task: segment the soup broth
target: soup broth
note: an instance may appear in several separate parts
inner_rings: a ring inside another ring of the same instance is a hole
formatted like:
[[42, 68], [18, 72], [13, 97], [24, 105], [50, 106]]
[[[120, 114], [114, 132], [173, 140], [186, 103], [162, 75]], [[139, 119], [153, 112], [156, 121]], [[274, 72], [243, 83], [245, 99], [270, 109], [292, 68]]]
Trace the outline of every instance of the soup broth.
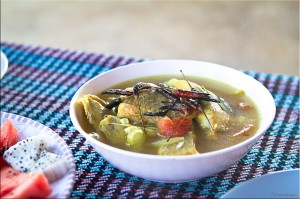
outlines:
[[[187, 144], [190, 146], [183, 150], [185, 154], [203, 153], [222, 149], [239, 143], [247, 139], [255, 134], [259, 126], [259, 116], [254, 103], [247, 96], [244, 92], [226, 84], [213, 80], [190, 76], [186, 78], [195, 84], [203, 86], [209, 91], [216, 95], [220, 102], [221, 98], [231, 110], [227, 111], [221, 110], [215, 113], [206, 108], [202, 110], [207, 110], [205, 117], [197, 116], [192, 118], [191, 136], [184, 135], [185, 139], [193, 139]], [[103, 133], [98, 131], [91, 125], [83, 111], [81, 124], [84, 130], [100, 141], [118, 148], [131, 151], [150, 154], [169, 155], [183, 155], [173, 151], [170, 154], [168, 151], [171, 145], [169, 142], [173, 142], [177, 141], [175, 148], [181, 148], [180, 140], [182, 136], [166, 136], [159, 133], [159, 128], [151, 123], [150, 125], [157, 135], [146, 136], [146, 139], [143, 139], [143, 144], [138, 146], [128, 144], [128, 137], [126, 142], [111, 142]], [[139, 82], [144, 82], [156, 84], [167, 82], [171, 79], [183, 79], [182, 76], [172, 76], [166, 75], [164, 76], [154, 76], [135, 79], [131, 80], [115, 85], [108, 89], [124, 89], [132, 87]], [[97, 96], [105, 101], [111, 102], [116, 99], [121, 95], [112, 95], [100, 93]], [[140, 96], [141, 100], [137, 101], [137, 106], [143, 103], [154, 103], [158, 100], [157, 98], [146, 100], [141, 93]], [[219, 102], [210, 102], [204, 101], [201, 106], [202, 109], [207, 103], [212, 105], [212, 110], [220, 108]], [[141, 127], [143, 133], [147, 134], [144, 124], [148, 129], [148, 124], [142, 121], [137, 126]], [[121, 108], [113, 108], [116, 116]], [[146, 116], [140, 116], [139, 120], [145, 120]], [[190, 144], [194, 146], [195, 150], [191, 150]], [[162, 151], [160, 144], [165, 144]], [[158, 121], [165, 117], [159, 116]], [[154, 87], [151, 92], [157, 92]], [[82, 105], [78, 105], [78, 108], [82, 109]], [[220, 123], [216, 120], [221, 118]], [[219, 117], [223, 114], [225, 117]], [[111, 124], [115, 124], [113, 121]]]

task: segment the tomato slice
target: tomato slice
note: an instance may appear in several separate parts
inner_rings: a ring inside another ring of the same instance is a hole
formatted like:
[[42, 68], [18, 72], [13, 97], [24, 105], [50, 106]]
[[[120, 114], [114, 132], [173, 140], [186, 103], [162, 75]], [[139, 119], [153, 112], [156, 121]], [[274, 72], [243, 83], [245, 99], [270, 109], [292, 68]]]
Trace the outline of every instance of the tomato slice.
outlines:
[[160, 119], [159, 119], [157, 124], [158, 126], [158, 130], [161, 135], [167, 137], [177, 137], [182, 136], [189, 132], [192, 128], [192, 120], [187, 118], [181, 117], [176, 117], [172, 118], [172, 119], [166, 116]]

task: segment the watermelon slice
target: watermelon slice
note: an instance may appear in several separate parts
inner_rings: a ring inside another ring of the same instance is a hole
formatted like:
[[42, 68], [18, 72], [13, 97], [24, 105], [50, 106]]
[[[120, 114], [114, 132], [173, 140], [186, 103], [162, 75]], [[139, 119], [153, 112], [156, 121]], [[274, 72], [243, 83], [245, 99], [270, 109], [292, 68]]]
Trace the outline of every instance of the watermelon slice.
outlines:
[[0, 156], [0, 170], [2, 167], [9, 166], [8, 164], [2, 156]]
[[11, 167], [6, 166], [1, 169], [0, 176], [1, 181], [0, 182], [0, 197], [7, 198], [46, 198], [51, 194], [52, 190], [48, 181], [42, 172], [37, 173], [33, 174], [23, 173], [16, 170]]
[[1, 125], [1, 128], [0, 133], [1, 131], [0, 138], [0, 155], [2, 156], [5, 151], [11, 146], [17, 143], [18, 137], [18, 131], [16, 127], [13, 124], [12, 120], [8, 119]]

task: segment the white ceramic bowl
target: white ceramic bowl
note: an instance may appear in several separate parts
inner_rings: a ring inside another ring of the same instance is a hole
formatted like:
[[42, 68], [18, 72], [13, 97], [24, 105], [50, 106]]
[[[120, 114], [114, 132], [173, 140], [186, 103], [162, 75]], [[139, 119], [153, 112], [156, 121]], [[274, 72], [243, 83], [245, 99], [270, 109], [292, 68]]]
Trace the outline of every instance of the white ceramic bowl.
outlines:
[[[114, 69], [95, 77], [84, 84], [75, 94], [72, 99], [70, 106], [70, 115], [74, 126], [86, 139], [89, 144], [111, 164], [123, 171], [136, 176], [155, 181], [170, 182], [181, 182], [195, 180], [215, 174], [231, 166], [247, 153], [254, 143], [258, 140], [271, 124], [274, 118], [276, 110], [274, 100], [268, 90], [260, 83], [251, 77], [239, 71], [224, 66], [200, 61], [178, 60], [159, 60], [155, 61], [150, 61], [132, 64]], [[157, 75], [180, 75], [181, 68], [186, 76], [196, 76], [213, 79], [229, 84], [239, 89], [243, 89], [250, 98], [255, 102], [260, 114], [260, 126], [256, 134], [252, 137], [236, 145], [220, 150], [195, 155], [181, 156], [163, 156], [144, 154], [126, 151], [108, 145], [100, 142], [92, 138], [82, 129], [80, 121], [81, 119], [81, 109], [75, 109], [76, 100], [86, 94], [98, 94], [102, 91], [118, 83], [135, 78]]]
[[1, 55], [1, 66], [0, 75], [0, 79], [2, 79], [2, 78], [6, 72], [8, 68], [8, 60], [5, 54], [1, 51], [0, 53]]

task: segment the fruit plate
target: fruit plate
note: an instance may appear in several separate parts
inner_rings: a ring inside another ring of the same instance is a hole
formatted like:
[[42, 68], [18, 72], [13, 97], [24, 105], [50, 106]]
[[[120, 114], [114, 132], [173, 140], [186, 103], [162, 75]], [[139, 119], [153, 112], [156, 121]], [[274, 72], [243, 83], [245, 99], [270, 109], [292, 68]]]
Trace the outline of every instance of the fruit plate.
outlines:
[[50, 184], [53, 190], [49, 198], [69, 198], [75, 181], [75, 174], [76, 168], [74, 158], [71, 151], [68, 146], [61, 137], [48, 127], [29, 118], [14, 114], [3, 112], [1, 112], [1, 124], [3, 124], [7, 119], [11, 119], [14, 125], [18, 129], [19, 137], [19, 141], [35, 135], [42, 134], [47, 136], [47, 140], [51, 140], [49, 144], [54, 153], [60, 155], [64, 156], [70, 164], [70, 168], [66, 175], [65, 175], [60, 179]]

